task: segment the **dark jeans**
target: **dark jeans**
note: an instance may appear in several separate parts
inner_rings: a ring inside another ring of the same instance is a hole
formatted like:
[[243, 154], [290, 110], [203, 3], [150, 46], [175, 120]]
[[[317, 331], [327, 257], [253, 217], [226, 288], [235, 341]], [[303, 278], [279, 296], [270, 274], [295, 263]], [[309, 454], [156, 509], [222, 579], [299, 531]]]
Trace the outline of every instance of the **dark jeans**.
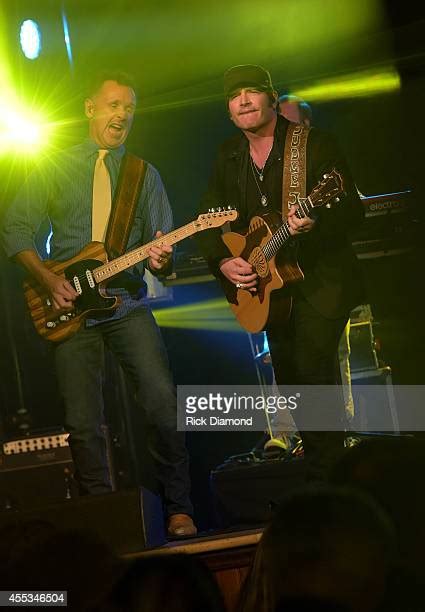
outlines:
[[141, 306], [121, 319], [103, 323], [94, 327], [82, 328], [68, 340], [58, 345], [55, 350], [56, 368], [61, 392], [65, 402], [66, 416], [66, 427], [70, 434], [69, 442], [77, 471], [76, 475], [83, 493], [103, 493], [111, 490], [107, 469], [105, 440], [101, 428], [103, 421], [103, 405], [102, 384], [104, 364], [104, 344], [117, 357], [123, 369], [135, 387], [137, 406], [144, 410], [149, 429], [148, 442], [158, 478], [163, 487], [165, 504], [169, 515], [181, 512], [193, 514], [193, 510], [189, 497], [188, 457], [182, 432], [177, 432], [176, 421], [176, 395], [166, 353], [159, 330], [149, 308]]
[[269, 344], [277, 385], [335, 385], [335, 392], [332, 396], [332, 400], [324, 405], [311, 405], [305, 410], [320, 410], [322, 416], [326, 411], [326, 420], [334, 424], [333, 431], [309, 431], [304, 425], [309, 422], [308, 412], [301, 413], [294, 410], [292, 415], [302, 437], [309, 478], [321, 479], [343, 451], [344, 445], [345, 411], [342, 390], [340, 386], [340, 373], [338, 357], [338, 347], [340, 338], [348, 319], [348, 315], [337, 319], [326, 319], [311, 306], [300, 293], [295, 293], [291, 315], [288, 321], [267, 330]]

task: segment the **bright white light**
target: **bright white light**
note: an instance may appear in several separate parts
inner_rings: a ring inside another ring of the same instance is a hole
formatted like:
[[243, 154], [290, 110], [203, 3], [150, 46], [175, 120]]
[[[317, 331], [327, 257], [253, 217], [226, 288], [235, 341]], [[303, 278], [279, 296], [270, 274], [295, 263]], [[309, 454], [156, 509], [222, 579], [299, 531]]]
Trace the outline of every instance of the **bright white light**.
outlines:
[[35, 59], [39, 56], [41, 49], [41, 33], [38, 24], [32, 20], [25, 20], [22, 24], [20, 30], [20, 41], [22, 50], [25, 56], [29, 59]]
[[39, 125], [33, 122], [33, 120], [23, 117], [16, 117], [14, 124], [10, 126], [10, 132], [12, 139], [16, 142], [28, 147], [37, 146], [40, 140], [41, 130]]
[[5, 101], [0, 98], [0, 154], [7, 153], [13, 151], [19, 151], [29, 153], [36, 153], [43, 146], [47, 144], [49, 133], [49, 127], [41, 117], [34, 113], [20, 107], [15, 103], [16, 109], [11, 107], [10, 101]]

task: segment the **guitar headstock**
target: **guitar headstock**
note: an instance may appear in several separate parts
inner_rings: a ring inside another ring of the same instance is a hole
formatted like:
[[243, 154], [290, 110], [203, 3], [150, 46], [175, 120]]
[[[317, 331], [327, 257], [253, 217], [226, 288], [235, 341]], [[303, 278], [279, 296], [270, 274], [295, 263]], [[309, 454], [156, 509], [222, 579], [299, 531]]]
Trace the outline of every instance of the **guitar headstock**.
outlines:
[[210, 228], [216, 228], [221, 226], [228, 222], [231, 222], [236, 220], [238, 216], [238, 211], [230, 206], [229, 207], [223, 208], [211, 209], [206, 213], [199, 215], [195, 223], [198, 227], [196, 228], [199, 230]]
[[323, 179], [314, 187], [309, 196], [308, 199], [310, 203], [313, 207], [319, 207], [324, 205], [329, 208], [335, 203], [339, 202], [338, 196], [344, 193], [343, 183], [343, 179], [340, 173], [335, 168], [329, 173], [324, 174]]

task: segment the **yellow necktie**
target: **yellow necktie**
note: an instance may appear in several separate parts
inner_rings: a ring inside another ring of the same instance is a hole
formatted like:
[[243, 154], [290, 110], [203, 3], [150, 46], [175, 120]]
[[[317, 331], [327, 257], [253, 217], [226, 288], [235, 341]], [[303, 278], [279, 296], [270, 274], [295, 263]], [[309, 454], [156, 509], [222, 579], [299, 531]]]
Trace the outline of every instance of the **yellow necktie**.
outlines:
[[95, 166], [93, 184], [92, 224], [92, 240], [97, 241], [104, 242], [108, 222], [111, 209], [111, 185], [110, 176], [104, 160], [109, 151], [100, 149]]

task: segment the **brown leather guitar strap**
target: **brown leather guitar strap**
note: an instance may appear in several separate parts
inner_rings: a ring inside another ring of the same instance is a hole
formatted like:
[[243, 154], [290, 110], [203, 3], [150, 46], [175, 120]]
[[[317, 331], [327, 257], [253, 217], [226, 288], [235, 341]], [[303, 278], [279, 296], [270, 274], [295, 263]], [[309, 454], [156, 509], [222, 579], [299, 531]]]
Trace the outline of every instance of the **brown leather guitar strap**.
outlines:
[[116, 258], [124, 253], [127, 245], [135, 214], [137, 205], [143, 185], [146, 171], [146, 163], [141, 159], [130, 153], [126, 153], [122, 160], [111, 213], [109, 220], [105, 241], [105, 247], [109, 257]]
[[300, 124], [293, 123], [289, 123], [285, 140], [284, 157], [282, 195], [282, 219], [285, 221], [289, 208], [298, 202], [298, 198], [306, 198], [306, 148], [308, 136], [310, 128]]

